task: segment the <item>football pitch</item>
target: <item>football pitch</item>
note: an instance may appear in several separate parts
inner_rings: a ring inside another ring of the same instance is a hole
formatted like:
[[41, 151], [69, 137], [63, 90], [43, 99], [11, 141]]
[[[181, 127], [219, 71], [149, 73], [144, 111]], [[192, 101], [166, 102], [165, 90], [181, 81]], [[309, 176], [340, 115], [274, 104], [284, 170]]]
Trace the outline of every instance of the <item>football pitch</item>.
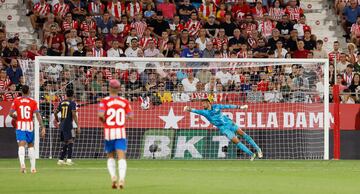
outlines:
[[[230, 193], [259, 194], [332, 194], [355, 194], [360, 193], [360, 161], [274, 161], [258, 160], [253, 162], [241, 160], [220, 161], [148, 160], [128, 160], [128, 167], [125, 190], [120, 191], [110, 189], [110, 178], [106, 168], [106, 160], [75, 160], [76, 164], [72, 166], [57, 166], [56, 160], [37, 160], [38, 174], [21, 174], [18, 167], [18, 159], [0, 159], [0, 194], [22, 193], [26, 194], [33, 193], [105, 193], [158, 194], [226, 194]], [[26, 164], [29, 168], [29, 160]]]

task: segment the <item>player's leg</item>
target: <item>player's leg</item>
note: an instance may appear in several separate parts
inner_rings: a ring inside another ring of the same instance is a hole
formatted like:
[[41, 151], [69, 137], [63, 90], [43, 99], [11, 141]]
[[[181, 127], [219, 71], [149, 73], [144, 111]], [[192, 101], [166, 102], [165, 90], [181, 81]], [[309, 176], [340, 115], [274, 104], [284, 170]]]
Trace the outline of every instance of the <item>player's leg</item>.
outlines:
[[223, 129], [220, 130], [223, 135], [224, 135], [236, 145], [237, 147], [248, 155], [252, 157], [255, 154], [250, 150], [242, 143], [240, 141], [233, 131], [230, 128], [232, 127], [228, 126], [227, 128]]
[[31, 173], [36, 173], [36, 160], [35, 156], [34, 141], [34, 132], [26, 132], [26, 137], [27, 141], [26, 139], [28, 146], [28, 155], [30, 160], [31, 168]]
[[126, 139], [119, 139], [121, 140], [116, 140], [116, 149], [118, 160], [119, 181], [119, 188], [122, 189], [124, 188], [126, 172], [127, 168], [126, 155], [127, 144]]
[[66, 163], [67, 165], [71, 165], [73, 164], [72, 160], [72, 156], [73, 150], [74, 139], [71, 138], [71, 139], [67, 141], [67, 158]]
[[60, 139], [62, 143], [63, 141], [63, 145], [62, 148], [60, 152], [59, 159], [57, 163], [58, 165], [62, 165], [65, 164], [64, 160], [67, 152], [68, 146], [69, 145], [65, 142], [64, 138], [64, 134], [63, 130], [60, 130]]
[[260, 148], [252, 138], [247, 134], [239, 128], [238, 128], [236, 132], [245, 139], [246, 143], [247, 142], [256, 149], [259, 158], [262, 158], [263, 156], [262, 152]]
[[25, 152], [26, 140], [26, 136], [25, 131], [17, 130], [16, 131], [16, 137], [18, 144], [18, 154], [20, 165], [21, 171], [22, 173], [26, 173], [25, 158]]
[[108, 157], [107, 164], [108, 171], [109, 173], [111, 178], [112, 184], [112, 188], [115, 189], [117, 188], [117, 184], [116, 167], [116, 162], [114, 157], [115, 155], [115, 140], [107, 141], [105, 139], [104, 145], [105, 143], [105, 151], [107, 154], [107, 159]]

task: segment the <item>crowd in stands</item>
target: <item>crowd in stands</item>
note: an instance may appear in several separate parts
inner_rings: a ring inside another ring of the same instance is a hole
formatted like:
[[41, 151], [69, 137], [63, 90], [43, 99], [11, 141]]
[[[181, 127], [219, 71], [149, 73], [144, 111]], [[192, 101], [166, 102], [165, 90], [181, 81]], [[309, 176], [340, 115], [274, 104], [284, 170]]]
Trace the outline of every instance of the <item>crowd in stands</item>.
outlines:
[[[360, 35], [360, 8], [356, 0], [351, 0], [344, 6], [335, 6], [338, 13], [343, 16], [343, 25], [349, 36], [348, 50], [341, 51], [339, 42], [335, 41], [331, 52], [327, 53], [323, 48], [323, 40], [318, 40], [306, 22], [306, 16], [299, 4], [299, 0], [128, 0], [54, 0], [50, 2], [43, 0], [36, 1], [28, 0], [27, 5], [33, 32], [39, 35], [41, 47], [34, 43], [24, 50], [19, 50], [19, 37], [6, 37], [6, 27], [0, 24], [0, 52], [1, 56], [0, 89], [3, 101], [10, 101], [19, 94], [16, 93], [25, 81], [19, 60], [34, 60], [35, 56], [132, 57], [234, 58], [330, 58], [330, 86], [336, 82], [342, 85], [340, 90], [350, 94], [341, 96], [344, 103], [360, 102], [359, 96], [360, 86], [359, 80], [360, 66], [360, 55], [357, 50]], [[187, 71], [176, 69], [177, 65], [189, 67], [217, 66], [207, 63], [170, 64], [164, 63], [148, 64], [147, 67], [169, 66], [175, 69], [167, 71], [146, 69], [141, 71], [128, 68], [117, 70], [105, 68], [74, 67], [56, 64], [41, 67], [41, 89], [44, 93], [44, 101], [61, 99], [60, 95], [47, 93], [67, 88], [74, 88], [78, 99], [96, 101], [107, 92], [107, 79], [114, 78], [121, 80], [123, 93], [131, 100], [137, 100], [139, 96], [135, 93], [149, 95], [159, 102], [178, 101], [186, 101], [203, 98], [210, 98], [215, 101], [228, 101], [243, 100], [255, 102], [321, 102], [322, 96], [318, 94], [323, 90], [323, 78], [322, 67], [318, 65], [308, 66], [291, 64], [286, 66], [276, 67], [229, 69], [208, 69]], [[315, 93], [305, 96], [304, 91]], [[337, 59], [336, 71], [333, 63]]]

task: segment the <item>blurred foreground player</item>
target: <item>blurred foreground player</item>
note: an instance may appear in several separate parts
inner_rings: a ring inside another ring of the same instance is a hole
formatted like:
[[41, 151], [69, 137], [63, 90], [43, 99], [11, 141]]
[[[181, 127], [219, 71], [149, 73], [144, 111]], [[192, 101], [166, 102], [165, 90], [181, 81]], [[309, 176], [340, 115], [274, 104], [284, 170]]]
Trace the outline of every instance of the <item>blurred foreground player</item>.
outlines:
[[[62, 113], [60, 115], [60, 138], [61, 142], [64, 142], [57, 164], [60, 165], [66, 164], [67, 165], [73, 165], [72, 158], [73, 147], [75, 135], [75, 131], [73, 127], [73, 123], [74, 121], [77, 127], [76, 130], [77, 134], [80, 134], [80, 128], [76, 111], [76, 104], [73, 100], [74, 91], [72, 90], [68, 90], [67, 89], [66, 94], [67, 99], [61, 101], [57, 109], [56, 110], [54, 115], [55, 119], [55, 126], [57, 127], [59, 126], [59, 122], [58, 113]], [[66, 163], [64, 160], [67, 155]]]
[[[233, 105], [211, 104], [211, 102], [207, 99], [202, 100], [203, 110], [197, 110], [187, 106], [184, 107], [184, 111], [192, 112], [203, 116], [212, 124], [218, 128], [221, 134], [226, 136], [230, 140], [241, 150], [251, 157], [251, 161], [257, 157], [262, 158], [263, 156], [262, 151], [252, 138], [243, 131], [231, 120], [220, 111], [223, 109], [247, 109], [249, 105], [241, 105], [243, 106]], [[257, 150], [257, 155], [250, 150], [242, 143], [240, 141], [237, 135], [239, 135], [243, 138], [252, 146]]]
[[27, 144], [28, 150], [28, 156], [30, 160], [31, 168], [31, 173], [36, 173], [36, 169], [35, 162], [36, 164], [34, 145], [34, 127], [33, 116], [35, 112], [35, 114], [40, 126], [41, 130], [41, 137], [44, 138], [46, 133], [44, 125], [39, 111], [37, 102], [33, 99], [29, 97], [30, 92], [29, 90], [29, 86], [23, 84], [22, 91], [22, 96], [15, 98], [12, 104], [11, 109], [9, 115], [11, 117], [15, 120], [16, 125], [14, 126], [16, 129], [16, 137], [18, 144], [18, 155], [20, 163], [21, 171], [22, 173], [26, 173], [25, 158], [25, 147]]
[[[124, 188], [126, 171], [127, 165], [125, 156], [127, 147], [127, 143], [125, 127], [126, 119], [132, 119], [133, 117], [132, 111], [129, 103], [126, 99], [117, 95], [120, 89], [120, 82], [114, 79], [109, 81], [109, 90], [110, 96], [103, 98], [99, 104], [98, 116], [100, 120], [104, 125], [104, 137], [105, 151], [107, 154], [108, 159], [107, 162], [107, 166], [112, 182], [112, 187], [113, 189], [117, 188], [122, 189]], [[114, 158], [117, 154], [118, 166], [119, 178], [117, 177], [116, 172], [116, 163]]]

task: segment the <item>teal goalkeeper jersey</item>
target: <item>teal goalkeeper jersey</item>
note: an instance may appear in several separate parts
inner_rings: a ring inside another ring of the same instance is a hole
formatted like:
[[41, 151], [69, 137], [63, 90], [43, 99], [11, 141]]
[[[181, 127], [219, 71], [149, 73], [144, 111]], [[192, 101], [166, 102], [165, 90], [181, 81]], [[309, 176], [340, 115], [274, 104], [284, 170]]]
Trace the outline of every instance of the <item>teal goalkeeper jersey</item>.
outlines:
[[191, 109], [191, 112], [204, 116], [209, 122], [218, 128], [222, 126], [228, 125], [233, 123], [234, 122], [221, 112], [222, 109], [235, 109], [239, 107], [236, 105], [227, 105], [217, 104], [213, 104], [211, 110], [205, 110], [207, 109], [201, 110]]

